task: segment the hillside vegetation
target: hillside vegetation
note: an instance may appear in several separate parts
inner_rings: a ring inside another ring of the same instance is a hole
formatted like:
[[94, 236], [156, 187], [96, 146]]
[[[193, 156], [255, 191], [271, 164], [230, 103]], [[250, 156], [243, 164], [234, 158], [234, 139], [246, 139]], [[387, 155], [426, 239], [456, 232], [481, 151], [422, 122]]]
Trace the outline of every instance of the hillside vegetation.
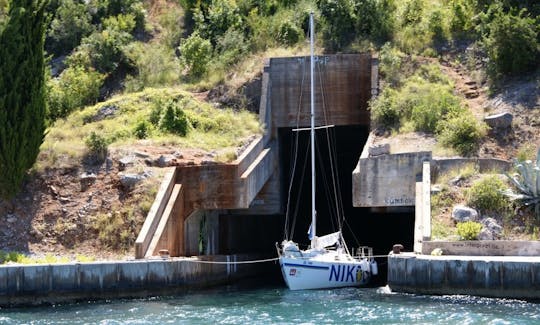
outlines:
[[[159, 156], [174, 153], [185, 160], [202, 161], [202, 157], [227, 162], [235, 159], [238, 148], [261, 130], [256, 115], [256, 97], [243, 91], [261, 72], [266, 57], [307, 54], [308, 13], [315, 13], [317, 53], [378, 52], [381, 75], [381, 93], [370, 105], [374, 131], [386, 136], [415, 132], [434, 137], [439, 145], [451, 155], [475, 156], [501, 152], [521, 153], [522, 159], [533, 159], [540, 136], [534, 128], [540, 124], [538, 94], [540, 90], [540, 4], [534, 0], [214, 0], [207, 1], [192, 0], [50, 0], [46, 2], [45, 43], [45, 123], [47, 130], [37, 161], [18, 196], [0, 201], [0, 228], [7, 229], [0, 247], [21, 251], [71, 252], [78, 249], [91, 255], [107, 252], [129, 252], [157, 187], [159, 171], [147, 171], [147, 166], [138, 163], [131, 171], [153, 176], [134, 189], [123, 189], [108, 159], [119, 159], [122, 154], [145, 151]], [[487, 101], [511, 93], [512, 105], [528, 128], [521, 133], [494, 135], [480, 118], [490, 109], [473, 107], [458, 90], [458, 79], [467, 74]], [[0, 35], [8, 36], [10, 23], [19, 0], [0, 0]], [[92, 171], [97, 173], [98, 180], [90, 194], [80, 191], [79, 174]], [[462, 196], [442, 192], [437, 198], [435, 211], [446, 209], [444, 205], [465, 200]], [[534, 230], [537, 225], [528, 219], [527, 227]], [[17, 191], [21, 186], [1, 183]], [[492, 149], [506, 144], [512, 149]], [[98, 193], [108, 198], [96, 199]], [[511, 206], [505, 205], [506, 216]]]

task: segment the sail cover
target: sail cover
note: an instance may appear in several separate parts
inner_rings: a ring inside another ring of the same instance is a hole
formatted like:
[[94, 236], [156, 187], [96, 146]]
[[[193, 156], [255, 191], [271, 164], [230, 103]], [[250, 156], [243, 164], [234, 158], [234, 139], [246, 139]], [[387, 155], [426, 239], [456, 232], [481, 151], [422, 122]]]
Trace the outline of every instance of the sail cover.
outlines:
[[338, 232], [332, 233], [324, 236], [318, 237], [317, 236], [317, 240], [316, 249], [320, 249], [331, 246], [337, 243], [339, 240], [341, 236], [341, 232], [339, 230]]

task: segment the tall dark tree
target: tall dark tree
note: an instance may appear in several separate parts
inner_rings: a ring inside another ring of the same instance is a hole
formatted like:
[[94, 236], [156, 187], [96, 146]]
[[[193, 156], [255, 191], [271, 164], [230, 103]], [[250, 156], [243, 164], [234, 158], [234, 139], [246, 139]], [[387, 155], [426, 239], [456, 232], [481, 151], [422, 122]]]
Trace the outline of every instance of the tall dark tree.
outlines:
[[12, 197], [19, 191], [26, 172], [35, 162], [45, 135], [45, 112], [44, 47], [45, 22], [44, 9], [47, 0], [11, 0], [7, 21], [4, 28], [0, 33], [0, 197], [8, 198]]

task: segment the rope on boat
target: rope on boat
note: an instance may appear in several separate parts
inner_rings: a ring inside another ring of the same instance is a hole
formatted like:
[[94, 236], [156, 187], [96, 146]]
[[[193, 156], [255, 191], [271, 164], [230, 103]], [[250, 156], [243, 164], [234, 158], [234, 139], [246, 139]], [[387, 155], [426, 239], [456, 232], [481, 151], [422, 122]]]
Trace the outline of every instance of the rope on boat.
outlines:
[[[192, 262], [190, 263], [210, 264], [223, 264], [227, 265], [244, 264], [253, 264], [260, 263], [273, 262], [279, 260], [279, 256], [275, 258], [263, 259], [258, 260], [238, 261], [209, 261], [193, 259], [184, 259], [181, 261]], [[373, 255], [370, 257], [375, 258], [383, 258], [388, 257], [388, 254], [384, 255]]]
[[276, 261], [280, 258], [277, 257], [275, 258], [264, 259], [258, 260], [238, 261], [209, 261], [190, 259], [185, 259], [181, 261], [183, 261], [195, 263], [208, 264], [228, 264], [226, 265], [233, 264], [249, 264], [262, 263]]

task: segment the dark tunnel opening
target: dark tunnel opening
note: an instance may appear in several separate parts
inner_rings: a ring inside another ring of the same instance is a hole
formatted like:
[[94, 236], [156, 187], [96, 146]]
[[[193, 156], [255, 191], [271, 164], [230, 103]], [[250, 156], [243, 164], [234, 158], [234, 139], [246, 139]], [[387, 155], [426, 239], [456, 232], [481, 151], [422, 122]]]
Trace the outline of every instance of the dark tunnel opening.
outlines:
[[[369, 246], [373, 248], [373, 254], [381, 257], [376, 258], [379, 268], [379, 274], [372, 283], [375, 286], [385, 285], [387, 280], [387, 255], [394, 244], [402, 244], [406, 251], [412, 251], [414, 238], [414, 207], [404, 207], [392, 210], [387, 209], [358, 208], [352, 207], [352, 173], [356, 165], [369, 133], [368, 127], [360, 126], [340, 126], [334, 128], [341, 197], [345, 216], [347, 221], [343, 227], [343, 235], [349, 247]], [[236, 254], [245, 253], [275, 256], [276, 252], [275, 244], [284, 240], [285, 215], [253, 215], [248, 212], [241, 214], [222, 214], [220, 224], [220, 254]], [[294, 235], [292, 239], [305, 248], [309, 243], [307, 232], [311, 221], [311, 203], [309, 153], [306, 148], [309, 144], [309, 132], [304, 131], [298, 136], [299, 148], [303, 148], [303, 158], [298, 160], [298, 165], [303, 167], [307, 160], [307, 164], [303, 183], [294, 182], [292, 192], [297, 193], [302, 186], [303, 190], [300, 195], [293, 195], [291, 202], [299, 202]], [[283, 212], [286, 207], [291, 176], [292, 149], [295, 140], [292, 128], [282, 128], [278, 130], [279, 152], [279, 167], [281, 182], [280, 192]], [[337, 230], [330, 219], [323, 217], [329, 213], [328, 200], [323, 191], [317, 190], [317, 235], [324, 235]], [[271, 278], [273, 282], [283, 282], [278, 264], [269, 265], [266, 276]], [[317, 188], [322, 187], [325, 178], [329, 180], [329, 169], [317, 168]], [[319, 145], [320, 156], [328, 156], [327, 146]], [[298, 179], [302, 170], [298, 166], [294, 179]], [[322, 142], [324, 134], [319, 131], [317, 137]]]
[[[355, 208], [352, 204], [352, 173], [357, 163], [369, 133], [369, 128], [365, 126], [340, 126], [334, 128], [339, 186], [346, 221], [343, 225], [343, 235], [349, 247], [369, 246], [373, 248], [374, 255], [386, 256], [396, 242], [401, 244], [409, 251], [413, 250], [414, 232], [414, 207], [404, 208], [390, 212], [386, 209], [380, 209], [376, 212], [370, 208]], [[307, 160], [303, 183], [294, 180], [291, 193], [299, 193], [300, 187], [304, 187], [299, 195], [291, 195], [291, 203], [299, 202], [298, 206], [295, 229], [292, 239], [302, 245], [309, 244], [307, 232], [311, 222], [311, 189], [309, 153], [307, 149], [309, 145], [309, 132], [299, 132], [298, 137], [298, 146], [301, 158], [297, 159], [297, 166], [294, 177], [291, 173], [292, 159], [292, 149], [295, 141], [295, 132], [288, 128], [283, 128], [278, 131], [280, 150], [280, 165], [282, 184], [282, 202], [287, 203], [288, 191], [290, 180], [301, 178], [302, 169]], [[317, 223], [317, 235], [323, 235], [335, 231], [336, 227], [327, 216], [331, 211], [328, 202], [331, 202], [323, 189], [325, 184], [330, 177], [329, 168], [316, 167], [316, 179], [317, 193], [316, 197]], [[378, 257], [377, 261], [379, 266], [379, 274], [372, 285], [386, 285], [387, 273], [387, 257]], [[318, 151], [317, 157], [328, 157], [329, 153], [327, 145], [322, 145], [326, 137], [324, 129], [317, 131], [316, 140]], [[328, 159], [324, 158], [323, 164], [328, 165]]]

